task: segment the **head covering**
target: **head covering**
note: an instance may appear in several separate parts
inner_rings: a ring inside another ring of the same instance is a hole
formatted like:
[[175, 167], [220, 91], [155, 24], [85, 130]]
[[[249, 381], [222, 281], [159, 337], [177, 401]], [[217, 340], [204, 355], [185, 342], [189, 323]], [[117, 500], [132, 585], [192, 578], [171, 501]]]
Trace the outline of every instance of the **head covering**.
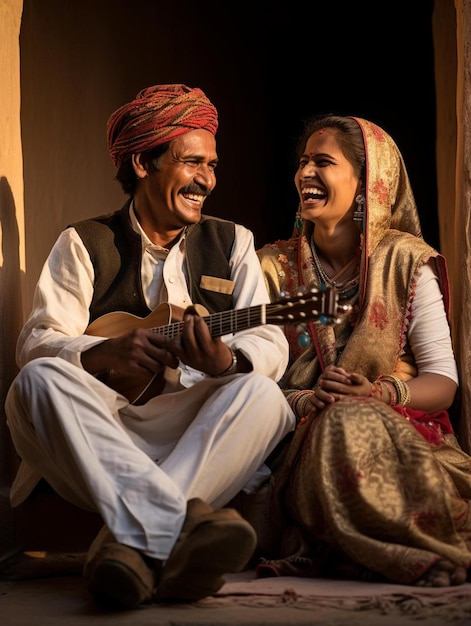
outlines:
[[201, 89], [188, 87], [183, 84], [167, 84], [153, 86], [141, 90], [132, 101], [118, 108], [110, 117], [107, 123], [107, 137], [111, 157], [117, 168], [132, 154], [148, 151], [179, 136], [196, 129], [205, 129], [215, 135], [218, 127], [217, 110]]
[[362, 118], [354, 117], [362, 131], [365, 147], [367, 167], [366, 194], [366, 230], [365, 234], [367, 254], [371, 255], [380, 241], [384, 236], [387, 229], [394, 229], [410, 233], [418, 238], [422, 237], [419, 215], [404, 161], [401, 153], [395, 142], [387, 132], [375, 124]]
[[366, 199], [364, 233], [360, 275], [360, 302], [365, 298], [370, 260], [379, 244], [391, 229], [408, 233], [423, 241], [419, 216], [409, 178], [402, 155], [396, 143], [386, 131], [370, 121], [360, 118], [354, 117], [362, 131], [365, 148], [367, 169], [365, 195]]
[[[423, 241], [419, 216], [410, 181], [402, 155], [396, 143], [386, 131], [374, 123], [359, 117], [353, 117], [362, 131], [366, 160], [365, 195], [365, 211], [363, 227], [360, 272], [360, 304], [365, 301], [370, 261], [382, 240], [393, 232], [399, 231], [413, 235], [418, 241]], [[303, 220], [302, 232], [308, 243], [315, 225], [308, 220]], [[412, 239], [410, 245], [415, 245]]]
[[[402, 155], [396, 143], [386, 131], [374, 123], [358, 117], [353, 117], [361, 129], [365, 148], [366, 164], [365, 198], [366, 198], [364, 231], [363, 236], [363, 247], [367, 255], [371, 256], [379, 243], [389, 229], [393, 229], [409, 233], [422, 239], [420, 220], [410, 181]], [[310, 238], [314, 225], [308, 220], [303, 220], [303, 232]]]

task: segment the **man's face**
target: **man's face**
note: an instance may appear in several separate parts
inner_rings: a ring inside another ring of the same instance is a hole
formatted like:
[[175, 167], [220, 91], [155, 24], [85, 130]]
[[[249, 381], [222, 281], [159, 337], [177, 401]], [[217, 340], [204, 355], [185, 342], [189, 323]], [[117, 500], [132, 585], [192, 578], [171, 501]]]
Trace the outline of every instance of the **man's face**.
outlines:
[[168, 229], [177, 229], [200, 221], [204, 200], [212, 191], [216, 184], [215, 170], [218, 160], [214, 135], [206, 130], [193, 130], [171, 141], [169, 149], [160, 157], [154, 161], [154, 167], [149, 168], [147, 174], [139, 183], [135, 198], [135, 205], [140, 218], [145, 216], [161, 228]]

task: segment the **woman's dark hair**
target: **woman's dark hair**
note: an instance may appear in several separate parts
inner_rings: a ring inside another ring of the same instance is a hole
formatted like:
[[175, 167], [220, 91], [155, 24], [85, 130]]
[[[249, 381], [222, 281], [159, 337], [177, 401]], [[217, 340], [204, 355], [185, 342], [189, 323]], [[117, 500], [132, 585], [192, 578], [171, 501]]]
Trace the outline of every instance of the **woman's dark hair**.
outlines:
[[[133, 168], [131, 155], [121, 164], [116, 175], [116, 180], [120, 183], [124, 193], [130, 196], [133, 196], [135, 192], [137, 183], [137, 178]], [[169, 149], [170, 142], [166, 142], [149, 151], [142, 153], [142, 163], [148, 171], [159, 169], [155, 161]]]
[[326, 128], [330, 128], [338, 130], [337, 139], [344, 155], [352, 165], [356, 176], [360, 179], [364, 180], [365, 170], [365, 149], [362, 130], [357, 121], [352, 117], [343, 116], [332, 114], [322, 114], [309, 119], [305, 126], [304, 131], [298, 142], [296, 153], [298, 162], [304, 153], [307, 142], [310, 136], [317, 131]]

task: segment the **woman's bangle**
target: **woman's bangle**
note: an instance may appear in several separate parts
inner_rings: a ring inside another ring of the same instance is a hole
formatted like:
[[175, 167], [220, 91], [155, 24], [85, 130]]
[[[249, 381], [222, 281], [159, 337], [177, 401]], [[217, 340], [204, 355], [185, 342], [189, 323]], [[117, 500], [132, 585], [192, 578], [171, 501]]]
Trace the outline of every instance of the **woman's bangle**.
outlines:
[[393, 406], [397, 405], [397, 395], [396, 391], [394, 387], [390, 382], [384, 381], [384, 384], [389, 394], [389, 400], [388, 405]]
[[370, 383], [371, 387], [371, 391], [370, 392], [369, 397], [375, 398], [383, 402], [384, 402], [383, 393], [383, 388], [382, 383], [378, 380], [377, 379], [374, 383]]
[[315, 391], [309, 390], [301, 390], [296, 392], [295, 392], [288, 396], [287, 399], [290, 406], [293, 411], [298, 418], [303, 418], [305, 414], [305, 410], [307, 402], [311, 396], [315, 395]]
[[409, 405], [411, 398], [409, 385], [404, 381], [395, 375], [382, 375], [377, 379], [384, 381], [387, 385], [388, 381], [394, 389], [395, 394], [394, 392], [391, 396], [391, 400], [390, 402], [391, 406], [397, 405], [407, 406]]

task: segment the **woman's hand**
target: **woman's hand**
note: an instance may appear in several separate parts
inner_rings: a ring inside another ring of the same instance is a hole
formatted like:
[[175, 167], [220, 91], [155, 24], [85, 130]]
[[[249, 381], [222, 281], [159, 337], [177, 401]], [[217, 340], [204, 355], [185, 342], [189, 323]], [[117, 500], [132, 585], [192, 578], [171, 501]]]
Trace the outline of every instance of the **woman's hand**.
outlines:
[[[391, 403], [390, 393], [383, 382], [382, 387], [382, 393], [378, 394], [373, 391], [375, 385], [368, 380], [364, 375], [354, 372], [350, 373], [343, 369], [335, 366], [328, 366], [319, 378], [319, 382], [314, 394], [310, 396], [306, 404], [305, 417], [313, 416], [330, 404], [347, 397], [375, 397], [389, 406]], [[456, 383], [451, 379], [442, 375], [426, 373], [407, 381], [411, 397], [408, 406], [430, 412], [448, 409], [452, 404], [456, 391]]]
[[370, 397], [372, 386], [368, 379], [361, 374], [348, 372], [342, 368], [331, 365], [326, 368], [319, 378], [318, 385], [314, 393], [309, 399], [306, 406], [306, 417], [316, 414], [327, 406], [345, 397]]

